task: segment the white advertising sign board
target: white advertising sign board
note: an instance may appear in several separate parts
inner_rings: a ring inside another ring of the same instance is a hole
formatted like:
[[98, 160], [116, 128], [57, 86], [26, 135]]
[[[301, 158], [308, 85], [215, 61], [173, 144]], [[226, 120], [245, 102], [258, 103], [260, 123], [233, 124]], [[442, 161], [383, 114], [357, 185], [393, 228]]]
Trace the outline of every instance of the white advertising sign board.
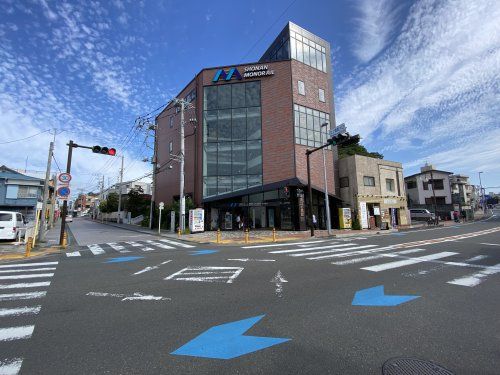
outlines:
[[189, 228], [191, 233], [199, 232], [203, 232], [204, 230], [204, 209], [193, 209], [189, 210]]
[[362, 229], [366, 229], [369, 227], [368, 223], [368, 219], [367, 206], [366, 202], [359, 202], [360, 209], [361, 223]]

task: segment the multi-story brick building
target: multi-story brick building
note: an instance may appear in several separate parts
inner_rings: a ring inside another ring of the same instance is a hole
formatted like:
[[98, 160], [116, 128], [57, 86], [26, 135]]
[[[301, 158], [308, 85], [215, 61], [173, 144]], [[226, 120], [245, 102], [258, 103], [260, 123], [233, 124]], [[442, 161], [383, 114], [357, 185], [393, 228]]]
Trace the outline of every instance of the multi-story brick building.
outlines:
[[[306, 192], [307, 176], [305, 150], [325, 143], [328, 131], [335, 124], [330, 47], [328, 42], [294, 24], [289, 22], [258, 62], [202, 69], [176, 97], [190, 102], [185, 113], [185, 195], [192, 198], [196, 206], [206, 208], [206, 229], [235, 229], [237, 215], [251, 228], [274, 227], [284, 229], [306, 229], [309, 204]], [[179, 192], [180, 110], [172, 101], [156, 118], [157, 130], [155, 147], [157, 168], [155, 191], [155, 201], [169, 203], [179, 199]], [[313, 191], [312, 209], [318, 219], [320, 227], [325, 227], [324, 181], [322, 152], [311, 154], [311, 176]], [[327, 179], [331, 213], [335, 220], [339, 200], [334, 197], [333, 151], [326, 149]]]

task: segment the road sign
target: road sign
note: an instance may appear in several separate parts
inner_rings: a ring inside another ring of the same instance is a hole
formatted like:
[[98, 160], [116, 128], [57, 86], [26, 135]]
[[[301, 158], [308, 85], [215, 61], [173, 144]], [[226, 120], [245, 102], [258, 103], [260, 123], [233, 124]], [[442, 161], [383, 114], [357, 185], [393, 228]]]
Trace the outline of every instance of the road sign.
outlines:
[[333, 137], [339, 134], [347, 132], [347, 130], [345, 124], [341, 124], [333, 129], [331, 129], [329, 133], [330, 137]]
[[64, 200], [66, 200], [68, 199], [71, 192], [69, 186], [60, 186], [57, 190], [57, 198]]
[[164, 202], [160, 202], [159, 205], [159, 209], [162, 210], [164, 209]]
[[60, 173], [58, 176], [58, 182], [61, 184], [69, 184], [72, 178], [71, 174], [69, 173]]
[[220, 359], [230, 359], [288, 341], [288, 338], [261, 337], [257, 336], [246, 336], [242, 335], [265, 316], [261, 315], [212, 327], [170, 354], [189, 356]]
[[420, 297], [421, 296], [405, 295], [386, 295], [384, 292], [384, 285], [374, 287], [365, 289], [357, 291], [352, 302], [352, 305], [357, 306], [396, 306]]

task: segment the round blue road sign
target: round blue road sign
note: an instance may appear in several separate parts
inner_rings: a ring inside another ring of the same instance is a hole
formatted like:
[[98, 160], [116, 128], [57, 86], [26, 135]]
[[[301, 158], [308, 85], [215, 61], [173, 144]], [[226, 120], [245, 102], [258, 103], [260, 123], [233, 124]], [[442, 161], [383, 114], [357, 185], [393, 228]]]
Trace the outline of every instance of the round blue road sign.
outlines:
[[66, 197], [70, 195], [70, 188], [66, 186], [62, 186], [57, 189], [57, 195], [61, 197]]

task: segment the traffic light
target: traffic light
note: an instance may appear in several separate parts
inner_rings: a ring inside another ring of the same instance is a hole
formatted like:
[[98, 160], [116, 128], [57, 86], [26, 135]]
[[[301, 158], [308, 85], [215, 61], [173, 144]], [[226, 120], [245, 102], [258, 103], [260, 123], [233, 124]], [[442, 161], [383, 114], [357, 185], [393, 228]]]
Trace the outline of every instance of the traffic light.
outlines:
[[116, 149], [114, 148], [102, 147], [97, 145], [92, 147], [92, 152], [111, 156], [115, 156], [116, 154]]
[[340, 133], [328, 139], [327, 142], [330, 145], [349, 145], [359, 143], [360, 139], [359, 135], [352, 136], [347, 132], [343, 132], [345, 133]]

